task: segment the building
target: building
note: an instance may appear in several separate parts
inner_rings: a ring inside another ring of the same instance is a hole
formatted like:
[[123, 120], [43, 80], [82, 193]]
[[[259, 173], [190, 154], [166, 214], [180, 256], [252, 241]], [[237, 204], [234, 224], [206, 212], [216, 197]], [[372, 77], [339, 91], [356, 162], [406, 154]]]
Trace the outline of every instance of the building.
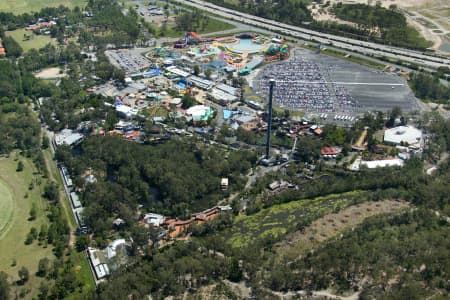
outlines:
[[165, 219], [163, 215], [161, 215], [153, 213], [149, 213], [145, 214], [143, 219], [146, 224], [151, 224], [156, 227], [157, 227], [161, 226], [164, 222], [164, 218]]
[[185, 78], [190, 76], [191, 74], [175, 66], [170, 66], [166, 68], [166, 70], [173, 74], [177, 75], [178, 76], [183, 77]]
[[125, 105], [117, 105], [116, 108], [116, 112], [118, 113], [119, 117], [126, 119], [131, 119], [136, 116], [138, 112], [137, 109], [134, 109], [129, 106]]
[[3, 46], [1, 38], [0, 41], [0, 57], [3, 56], [7, 55], [6, 54], [6, 51], [4, 47]]
[[194, 123], [203, 122], [205, 122], [212, 118], [214, 114], [214, 112], [210, 107], [203, 105], [195, 105], [186, 110], [186, 115], [192, 117]]
[[400, 126], [388, 129], [384, 132], [384, 142], [389, 143], [396, 145], [406, 144], [410, 146], [421, 148], [422, 144], [422, 131], [412, 126]]
[[342, 152], [342, 148], [340, 147], [323, 147], [321, 150], [321, 154], [323, 158], [336, 158], [338, 154], [339, 154]]
[[222, 178], [221, 181], [221, 189], [223, 190], [227, 190], [229, 185], [229, 179], [227, 178]]
[[196, 76], [190, 76], [187, 81], [191, 84], [202, 89], [207, 90], [211, 89], [214, 85], [214, 83], [213, 82], [203, 78]]
[[71, 146], [75, 146], [79, 144], [83, 141], [84, 137], [82, 134], [74, 132], [73, 130], [67, 129], [63, 129], [63, 130], [56, 134], [55, 133], [54, 140], [54, 145], [57, 147], [63, 145]]
[[126, 242], [125, 239], [117, 239], [113, 241], [108, 245], [106, 253], [107, 254], [107, 258], [110, 259], [116, 256], [118, 251], [119, 247], [124, 247], [126, 246]]
[[70, 175], [66, 167], [62, 165], [60, 165], [60, 168], [61, 174], [63, 178], [65, 184], [69, 190], [73, 187], [73, 183], [71, 179]]
[[401, 167], [405, 164], [403, 160], [399, 158], [393, 159], [378, 160], [368, 161], [363, 161], [359, 156], [349, 167], [350, 170], [354, 171], [358, 171], [362, 168], [360, 167], [365, 167], [369, 169], [372, 169], [386, 167]]
[[238, 96], [239, 94], [239, 89], [226, 84], [221, 83], [221, 84], [216, 85], [215, 88], [223, 92], [227, 93], [231, 95]]
[[251, 61], [247, 63], [246, 68], [246, 69], [253, 70], [258, 67], [264, 62], [264, 58], [261, 56], [254, 56]]
[[89, 247], [87, 250], [88, 256], [97, 281], [99, 281], [103, 279], [109, 275], [110, 273], [108, 265], [105, 263], [100, 251], [94, 248]]
[[70, 194], [70, 198], [73, 208], [76, 209], [82, 207], [82, 205], [79, 199], [79, 197], [75, 192], [71, 192]]
[[361, 166], [364, 166], [370, 169], [378, 168], [383, 167], [389, 167], [398, 166], [400, 167], [404, 165], [404, 161], [403, 160], [398, 158], [398, 159], [375, 160], [373, 161], [361, 161]]
[[217, 102], [221, 105], [225, 106], [229, 104], [238, 100], [238, 99], [235, 95], [227, 93], [215, 87], [216, 88], [212, 88], [207, 94], [208, 98]]

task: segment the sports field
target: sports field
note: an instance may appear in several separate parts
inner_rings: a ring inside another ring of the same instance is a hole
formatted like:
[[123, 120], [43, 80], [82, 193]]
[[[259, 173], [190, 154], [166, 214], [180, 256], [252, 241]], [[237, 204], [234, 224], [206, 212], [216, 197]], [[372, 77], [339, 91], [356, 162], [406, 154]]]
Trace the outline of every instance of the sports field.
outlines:
[[[0, 265], [0, 269], [8, 274], [10, 282], [18, 280], [17, 272], [23, 265], [30, 271], [30, 280], [23, 286], [33, 291], [24, 298], [30, 299], [37, 296], [38, 288], [42, 279], [35, 276], [38, 266], [39, 260], [44, 257], [53, 258], [51, 246], [45, 247], [36, 241], [29, 245], [24, 244], [27, 234], [33, 226], [39, 231], [42, 224], [48, 223], [46, 215], [47, 201], [41, 197], [44, 180], [41, 186], [35, 184], [32, 190], [28, 189], [30, 183], [42, 177], [35, 175], [36, 170], [29, 160], [23, 157], [18, 157], [24, 164], [24, 170], [21, 172], [16, 172], [17, 162], [15, 153], [9, 157], [0, 157]], [[28, 220], [32, 203], [35, 203], [37, 210], [37, 216], [35, 220], [31, 221]], [[13, 293], [15, 288], [19, 290], [21, 287], [13, 286]], [[16, 265], [12, 266], [15, 259]]]
[[56, 7], [61, 5], [66, 6], [72, 8], [76, 6], [84, 7], [87, 1], [85, 0], [2, 0], [0, 3], [0, 11], [5, 12], [11, 12], [15, 14], [19, 14], [27, 12], [36, 12], [45, 7]]

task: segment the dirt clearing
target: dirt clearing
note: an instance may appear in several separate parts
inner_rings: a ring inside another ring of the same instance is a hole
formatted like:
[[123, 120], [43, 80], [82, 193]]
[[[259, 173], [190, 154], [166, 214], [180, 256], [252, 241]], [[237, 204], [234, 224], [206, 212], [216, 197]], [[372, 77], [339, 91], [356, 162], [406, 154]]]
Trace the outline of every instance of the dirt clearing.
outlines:
[[35, 73], [35, 77], [42, 79], [52, 79], [65, 77], [67, 75], [63, 72], [61, 72], [61, 69], [57, 67], [51, 67], [53, 68], [48, 68]]

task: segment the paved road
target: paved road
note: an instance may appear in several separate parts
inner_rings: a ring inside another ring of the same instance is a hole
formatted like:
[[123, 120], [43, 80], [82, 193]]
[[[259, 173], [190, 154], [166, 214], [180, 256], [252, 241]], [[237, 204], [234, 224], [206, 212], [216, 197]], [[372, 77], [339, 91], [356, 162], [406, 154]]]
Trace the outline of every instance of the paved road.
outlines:
[[450, 59], [421, 53], [421, 52], [368, 42], [327, 34], [290, 25], [267, 19], [258, 17], [222, 7], [200, 0], [174, 0], [174, 1], [201, 9], [213, 14], [236, 21], [270, 30], [274, 30], [286, 36], [290, 36], [307, 40], [311, 40], [319, 42], [325, 45], [332, 45], [339, 48], [350, 50], [361, 53], [374, 55], [385, 56], [394, 59], [398, 59], [420, 65], [436, 68], [450, 65]]

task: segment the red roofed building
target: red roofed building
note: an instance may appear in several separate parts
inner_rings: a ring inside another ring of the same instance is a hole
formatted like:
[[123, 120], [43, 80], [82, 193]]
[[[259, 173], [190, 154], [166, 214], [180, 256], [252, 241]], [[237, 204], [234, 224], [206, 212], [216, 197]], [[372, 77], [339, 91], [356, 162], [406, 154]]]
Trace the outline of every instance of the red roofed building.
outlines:
[[336, 158], [336, 156], [342, 152], [342, 148], [340, 147], [323, 147], [321, 150], [321, 154], [323, 158]]
[[4, 48], [2, 44], [2, 40], [0, 38], [0, 56], [2, 56], [6, 55], [6, 50]]

